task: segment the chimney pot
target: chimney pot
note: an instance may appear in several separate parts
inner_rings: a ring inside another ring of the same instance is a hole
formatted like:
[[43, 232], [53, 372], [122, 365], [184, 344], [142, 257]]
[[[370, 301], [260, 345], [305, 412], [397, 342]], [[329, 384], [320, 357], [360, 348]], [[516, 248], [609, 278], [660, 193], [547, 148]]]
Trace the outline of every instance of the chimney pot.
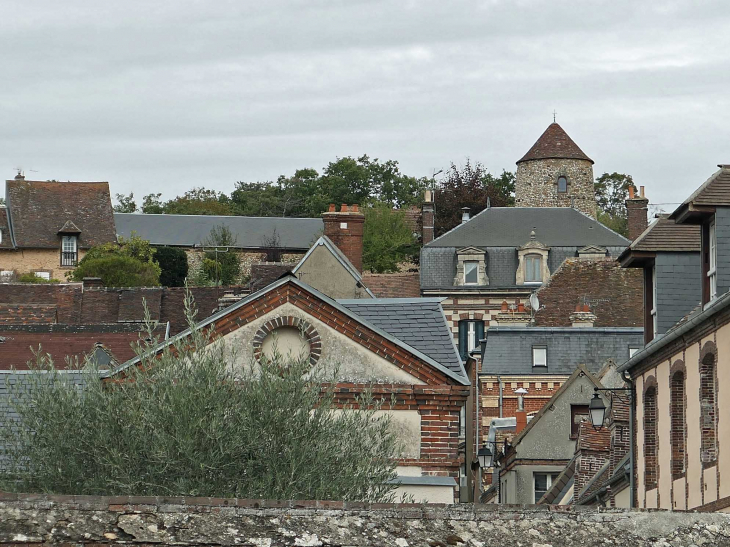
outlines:
[[501, 305], [501, 310], [502, 312], [506, 312], [510, 309], [506, 300], [504, 300]]
[[587, 304], [583, 304], [583, 308], [582, 311], [587, 313], [591, 311], [590, 308], [591, 307]]
[[645, 197], [645, 188], [642, 184], [642, 186], [640, 186], [640, 197], [643, 198]]
[[356, 213], [359, 212], [359, 208], [357, 204], [353, 204], [351, 208], [351, 211]]
[[628, 188], [629, 195], [629, 199], [634, 199], [634, 189], [633, 185], [630, 185]]
[[341, 212], [348, 212], [348, 205], [346, 204], [342, 204], [341, 208]]
[[524, 303], [520, 302], [518, 305], [518, 312], [520, 313], [524, 313], [525, 311], [525, 307]]
[[329, 207], [328, 212], [336, 212], [336, 209], [335, 204], [330, 204]]

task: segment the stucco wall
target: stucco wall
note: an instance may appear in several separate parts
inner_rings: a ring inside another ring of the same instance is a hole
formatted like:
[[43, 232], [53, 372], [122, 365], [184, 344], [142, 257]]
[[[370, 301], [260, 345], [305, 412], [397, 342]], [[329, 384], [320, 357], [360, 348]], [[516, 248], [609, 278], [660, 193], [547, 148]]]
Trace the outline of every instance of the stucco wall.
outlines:
[[[50, 277], [62, 281], [66, 281], [66, 273], [73, 271], [73, 267], [60, 267], [60, 244], [58, 249], [35, 249], [13, 250], [0, 250], [0, 270], [14, 270], [18, 275], [40, 270], [50, 272]], [[85, 256], [86, 251], [79, 249], [79, 261]]]
[[297, 271], [297, 277], [315, 289], [334, 299], [370, 298], [363, 286], [358, 287], [355, 279], [327, 248], [323, 245], [318, 245], [301, 265]]
[[614, 546], [651, 547], [663, 546], [682, 547], [705, 545], [724, 547], [730, 545], [730, 515], [718, 513], [684, 513], [629, 511], [613, 509], [530, 507], [467, 504], [446, 506], [422, 505], [390, 505], [374, 506], [357, 502], [234, 500], [203, 498], [150, 498], [70, 496], [24, 496], [19, 501], [15, 495], [0, 494], [0, 542], [20, 546], [33, 544], [58, 545], [237, 545], [253, 547], [311, 546], [392, 547], [498, 546], [503, 547], [610, 547]]

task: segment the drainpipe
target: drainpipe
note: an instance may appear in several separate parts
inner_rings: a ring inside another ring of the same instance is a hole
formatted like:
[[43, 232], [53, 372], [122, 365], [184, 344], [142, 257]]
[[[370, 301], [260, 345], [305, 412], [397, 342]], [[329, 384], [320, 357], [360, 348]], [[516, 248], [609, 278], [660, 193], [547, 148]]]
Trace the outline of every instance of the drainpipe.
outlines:
[[630, 445], [629, 450], [630, 472], [630, 508], [635, 508], [635, 456], [634, 452], [635, 432], [635, 406], [636, 402], [635, 395], [635, 386], [633, 381], [627, 375], [626, 371], [622, 371], [622, 377], [629, 386], [630, 390]]
[[503, 384], [501, 378], [502, 377], [498, 375], [497, 377], [499, 386], [499, 417], [502, 418], [503, 416]]

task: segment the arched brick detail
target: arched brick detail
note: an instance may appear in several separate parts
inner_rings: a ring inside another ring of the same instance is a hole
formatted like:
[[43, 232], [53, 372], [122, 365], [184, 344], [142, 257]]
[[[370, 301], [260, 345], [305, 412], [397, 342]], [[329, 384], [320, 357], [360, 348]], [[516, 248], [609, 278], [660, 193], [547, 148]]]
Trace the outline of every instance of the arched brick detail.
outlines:
[[643, 391], [644, 395], [645, 395], [648, 389], [652, 387], [657, 388], [658, 384], [655, 376], [653, 375], [648, 375], [644, 380], [643, 387]]
[[259, 328], [254, 337], [253, 344], [254, 357], [258, 361], [261, 356], [261, 351], [263, 342], [266, 336], [278, 328], [287, 327], [298, 328], [309, 345], [310, 352], [309, 357], [310, 366], [314, 366], [321, 357], [321, 339], [319, 334], [315, 328], [311, 324], [304, 320], [293, 316], [280, 316], [266, 322]]
[[684, 477], [686, 466], [686, 389], [685, 385], [686, 373], [686, 368], [682, 360], [677, 360], [671, 365], [669, 378], [670, 398], [670, 432], [671, 454], [671, 471], [673, 480]]
[[480, 321], [483, 320], [484, 317], [482, 313], [474, 313], [474, 320]]
[[699, 369], [700, 375], [700, 388], [699, 392], [700, 404], [701, 459], [703, 467], [711, 467], [717, 463], [717, 409], [716, 376], [717, 350], [715, 342], [708, 342], [701, 348]]
[[645, 489], [648, 491], [657, 487], [657, 481], [658, 477], [657, 468], [657, 450], [658, 446], [657, 431], [657, 386], [655, 382], [645, 387], [643, 398], [644, 415], [643, 420], [644, 456]]

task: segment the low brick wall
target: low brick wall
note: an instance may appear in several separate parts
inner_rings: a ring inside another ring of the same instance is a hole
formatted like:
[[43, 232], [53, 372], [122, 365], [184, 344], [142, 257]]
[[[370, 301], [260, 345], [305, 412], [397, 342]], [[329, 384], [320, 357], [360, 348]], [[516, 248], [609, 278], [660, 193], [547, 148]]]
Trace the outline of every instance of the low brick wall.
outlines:
[[288, 502], [202, 498], [151, 498], [23, 495], [0, 494], [0, 544], [24, 545], [83, 544], [129, 545], [135, 544], [182, 545], [237, 545], [261, 547], [296, 546], [346, 546], [445, 547], [450, 546], [499, 547], [629, 546], [681, 547], [730, 545], [730, 515], [717, 513], [678, 513], [651, 511], [602, 510], [581, 508], [569, 509], [546, 506], [442, 505], [403, 505], [330, 502]]

